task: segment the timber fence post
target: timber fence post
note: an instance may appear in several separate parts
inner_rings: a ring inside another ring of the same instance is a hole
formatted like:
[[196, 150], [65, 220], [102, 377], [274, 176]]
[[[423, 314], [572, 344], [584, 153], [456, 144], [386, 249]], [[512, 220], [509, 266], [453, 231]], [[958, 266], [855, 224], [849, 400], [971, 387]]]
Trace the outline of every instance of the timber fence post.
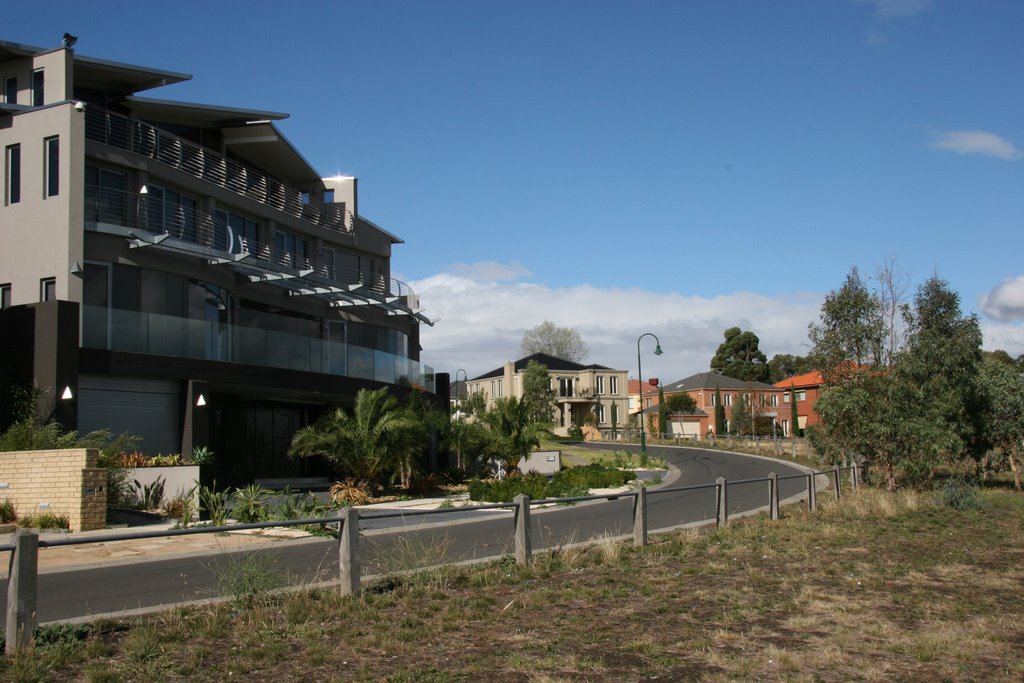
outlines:
[[514, 529], [515, 539], [515, 556], [517, 564], [525, 567], [529, 562], [532, 552], [532, 545], [530, 531], [530, 496], [523, 494], [519, 494], [514, 498], [515, 508], [515, 525]]
[[841, 471], [839, 465], [833, 465], [834, 485], [834, 491], [835, 497], [838, 502], [841, 496], [841, 485], [840, 481]]
[[777, 473], [773, 472], [769, 474], [769, 504], [770, 520], [779, 520], [779, 500], [778, 477]]
[[633, 538], [635, 546], [645, 546], [648, 540], [647, 535], [648, 528], [647, 517], [647, 491], [645, 486], [641, 486], [638, 490], [634, 500], [633, 517]]
[[728, 521], [727, 492], [727, 480], [721, 476], [716, 479], [717, 507], [716, 526], [721, 527], [727, 525]]
[[859, 484], [858, 477], [858, 467], [855, 461], [851, 463], [851, 488], [855, 493], [858, 489]]
[[816, 474], [813, 469], [807, 476], [808, 495], [807, 500], [807, 508], [809, 512], [816, 512]]
[[342, 528], [339, 537], [339, 559], [341, 591], [343, 595], [354, 595], [360, 591], [361, 575], [359, 540], [359, 517], [358, 510], [351, 506], [343, 508], [342, 515]]
[[38, 554], [38, 534], [19, 528], [13, 538], [15, 548], [12, 553], [8, 584], [6, 631], [6, 654], [13, 655], [20, 649], [30, 646], [34, 639], [37, 622]]

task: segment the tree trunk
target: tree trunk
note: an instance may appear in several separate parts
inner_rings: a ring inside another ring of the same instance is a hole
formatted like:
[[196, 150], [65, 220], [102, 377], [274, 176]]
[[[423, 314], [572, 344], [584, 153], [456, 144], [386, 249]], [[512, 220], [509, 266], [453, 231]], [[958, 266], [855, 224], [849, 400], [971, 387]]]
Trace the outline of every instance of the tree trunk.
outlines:
[[886, 480], [887, 490], [892, 491], [896, 491], [896, 482], [894, 468], [892, 462], [886, 462]]
[[1015, 487], [1018, 492], [1022, 491], [1022, 478], [1020, 468], [1016, 461], [1015, 455], [1011, 452], [1007, 454], [1012, 472], [1014, 476]]

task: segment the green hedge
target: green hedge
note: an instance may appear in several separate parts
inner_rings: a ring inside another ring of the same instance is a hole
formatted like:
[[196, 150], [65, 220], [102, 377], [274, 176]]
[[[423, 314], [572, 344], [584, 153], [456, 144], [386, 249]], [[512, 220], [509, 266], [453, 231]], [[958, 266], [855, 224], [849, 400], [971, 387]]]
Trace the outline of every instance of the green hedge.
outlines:
[[512, 502], [515, 496], [521, 493], [525, 493], [535, 500], [549, 498], [570, 497], [587, 495], [592, 488], [612, 488], [621, 486], [635, 478], [634, 473], [606, 467], [599, 464], [591, 464], [584, 466], [569, 468], [559, 472], [550, 480], [538, 473], [533, 473], [523, 476], [510, 476], [501, 481], [491, 480], [472, 480], [468, 485], [470, 501]]

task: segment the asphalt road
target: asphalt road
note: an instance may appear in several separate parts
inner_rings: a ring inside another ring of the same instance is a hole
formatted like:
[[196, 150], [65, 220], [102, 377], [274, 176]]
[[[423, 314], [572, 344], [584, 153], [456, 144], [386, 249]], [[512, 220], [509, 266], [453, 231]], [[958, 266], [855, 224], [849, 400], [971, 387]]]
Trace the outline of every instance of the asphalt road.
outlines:
[[[295, 584], [337, 579], [337, 541], [314, 537], [254, 551], [178, 557], [39, 574], [38, 609], [40, 623], [153, 607], [219, 596], [231, 578], [256, 561]], [[398, 518], [362, 520], [361, 550], [364, 575], [387, 573], [449, 561], [478, 559], [510, 554], [513, 547], [513, 513], [500, 512], [456, 513], [428, 516], [413, 511]], [[798, 469], [784, 463], [718, 451], [651, 446], [648, 453], [668, 460], [682, 475], [648, 491], [648, 526], [650, 531], [714, 519], [716, 502], [714, 487], [690, 491], [658, 492], [662, 489], [713, 483], [718, 476], [737, 481], [765, 477], [773, 471], [783, 476], [801, 473]], [[625, 535], [631, 533], [633, 497], [533, 510], [531, 517], [532, 542], [535, 549], [582, 541], [603, 534]], [[768, 501], [767, 483], [729, 485], [728, 506], [731, 514], [763, 507]], [[807, 487], [804, 479], [780, 481], [780, 499], [797, 495]], [[6, 580], [0, 581], [0, 599], [6, 612]]]

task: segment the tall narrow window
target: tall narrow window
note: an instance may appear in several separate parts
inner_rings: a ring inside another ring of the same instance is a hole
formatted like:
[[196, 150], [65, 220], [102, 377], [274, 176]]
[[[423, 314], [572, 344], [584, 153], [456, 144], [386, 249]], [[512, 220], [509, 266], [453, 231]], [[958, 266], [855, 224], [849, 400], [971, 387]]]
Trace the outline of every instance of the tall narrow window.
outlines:
[[594, 379], [595, 379], [595, 394], [600, 395], [604, 394], [604, 376], [596, 375]]
[[612, 395], [618, 395], [618, 376], [611, 376], [609, 379], [609, 393]]
[[12, 295], [12, 291], [11, 284], [2, 284], [0, 287], [0, 310], [8, 308], [12, 305], [11, 301]]
[[4, 88], [5, 102], [11, 104], [17, 104], [18, 84], [18, 78], [15, 76], [10, 76], [5, 79], [4, 84]]
[[41, 69], [33, 72], [32, 83], [32, 102], [33, 106], [43, 106], [44, 102], [44, 73]]
[[40, 301], [48, 301], [56, 299], [56, 282], [55, 278], [45, 278], [40, 281]]
[[20, 203], [21, 177], [21, 162], [20, 145], [16, 144], [6, 147], [5, 162], [5, 201], [7, 205]]
[[45, 197], [56, 197], [59, 193], [60, 164], [59, 141], [59, 137], [55, 136], [44, 139], [44, 175]]

